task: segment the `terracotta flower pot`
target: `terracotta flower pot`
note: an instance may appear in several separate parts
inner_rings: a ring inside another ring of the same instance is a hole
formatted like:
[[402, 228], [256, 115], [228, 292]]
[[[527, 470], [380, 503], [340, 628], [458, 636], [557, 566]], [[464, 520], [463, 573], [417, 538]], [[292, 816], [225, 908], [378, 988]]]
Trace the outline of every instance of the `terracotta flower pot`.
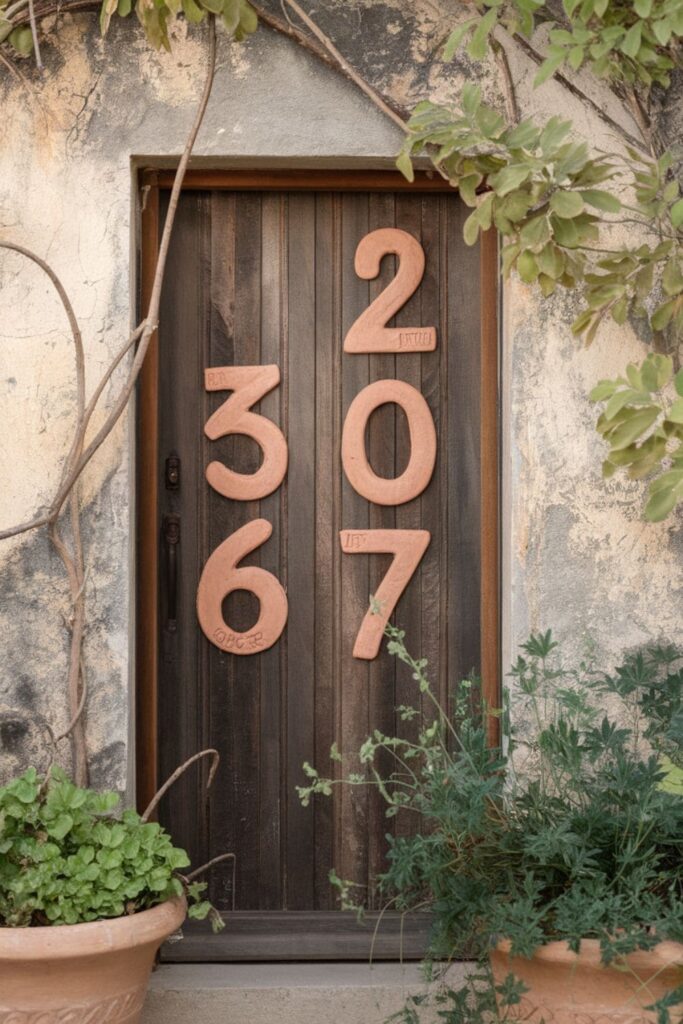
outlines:
[[[546, 1024], [649, 1024], [656, 1021], [656, 1014], [644, 1009], [683, 981], [683, 944], [663, 941], [651, 951], [640, 951], [626, 956], [627, 970], [604, 966], [600, 961], [599, 941], [584, 939], [579, 954], [574, 954], [564, 942], [554, 942], [538, 949], [531, 959], [509, 956], [510, 943], [502, 942], [490, 955], [494, 977], [498, 985], [511, 972], [529, 988], [519, 1004], [508, 1009], [507, 1016], [539, 1024], [542, 1018]], [[676, 1010], [671, 1016], [676, 1019]]]
[[0, 1024], [135, 1024], [139, 1021], [151, 969], [157, 949], [166, 938], [180, 927], [186, 916], [185, 899], [175, 899], [135, 915], [83, 924], [24, 928], [0, 928]]

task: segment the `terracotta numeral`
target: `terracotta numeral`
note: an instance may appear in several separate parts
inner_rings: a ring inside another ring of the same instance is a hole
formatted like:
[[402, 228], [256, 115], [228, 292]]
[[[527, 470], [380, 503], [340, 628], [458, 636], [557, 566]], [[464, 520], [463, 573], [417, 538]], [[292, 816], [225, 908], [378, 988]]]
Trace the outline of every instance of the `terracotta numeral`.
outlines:
[[353, 648], [354, 658], [373, 660], [378, 654], [385, 627], [400, 597], [418, 566], [430, 542], [430, 532], [425, 530], [343, 530], [340, 534], [342, 550], [350, 554], [390, 553], [395, 557], [373, 598], [380, 609], [376, 611], [371, 607], [364, 617]]
[[[261, 652], [272, 646], [282, 634], [288, 615], [288, 601], [284, 590], [274, 575], [261, 567], [253, 566], [236, 567], [239, 561], [266, 541], [272, 535], [272, 525], [263, 519], [256, 519], [243, 526], [218, 546], [206, 562], [199, 584], [196, 603], [199, 622], [206, 637], [221, 650], [239, 655], [249, 655]], [[234, 590], [245, 590], [254, 594], [260, 602], [259, 618], [253, 628], [245, 632], [236, 632], [224, 622], [222, 604], [226, 596]]]
[[[344, 423], [342, 437], [342, 462], [347, 478], [356, 491], [369, 501], [382, 505], [397, 505], [412, 500], [426, 488], [432, 475], [436, 459], [437, 441], [433, 418], [426, 400], [413, 386], [401, 381], [385, 379], [366, 386], [351, 403]], [[369, 417], [376, 408], [386, 403], [395, 403], [402, 408], [408, 420], [411, 450], [408, 466], [400, 476], [392, 479], [376, 476], [367, 459], [365, 436]]]
[[374, 279], [379, 274], [382, 257], [392, 253], [397, 255], [399, 262], [396, 276], [354, 323], [345, 337], [344, 350], [350, 353], [411, 352], [433, 351], [436, 346], [436, 329], [432, 327], [385, 327], [387, 321], [396, 314], [417, 289], [423, 277], [425, 266], [424, 252], [419, 242], [408, 232], [393, 227], [372, 231], [360, 241], [355, 254], [355, 272], [362, 279]]
[[206, 436], [213, 440], [229, 434], [242, 434], [253, 438], [263, 450], [263, 463], [254, 474], [244, 474], [233, 471], [218, 461], [211, 462], [206, 469], [206, 477], [210, 485], [219, 493], [228, 498], [246, 501], [259, 499], [272, 493], [281, 483], [287, 471], [288, 457], [287, 443], [281, 431], [270, 419], [250, 411], [250, 407], [280, 383], [280, 371], [276, 365], [260, 366], [235, 366], [205, 369], [205, 386], [208, 391], [232, 390], [234, 394], [209, 418], [204, 429]]

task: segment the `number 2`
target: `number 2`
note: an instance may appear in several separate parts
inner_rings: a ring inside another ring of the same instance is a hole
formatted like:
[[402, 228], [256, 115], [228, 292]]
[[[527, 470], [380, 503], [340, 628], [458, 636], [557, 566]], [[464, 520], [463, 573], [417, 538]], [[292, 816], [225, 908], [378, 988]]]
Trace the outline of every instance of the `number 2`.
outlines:
[[355, 257], [355, 274], [364, 279], [374, 279], [379, 274], [381, 261], [386, 254], [396, 254], [399, 260], [397, 275], [352, 325], [345, 338], [344, 351], [350, 353], [420, 352], [433, 351], [436, 346], [436, 329], [432, 327], [385, 327], [387, 321], [397, 313], [418, 288], [424, 274], [425, 256], [421, 244], [408, 232], [394, 228], [382, 228], [369, 233], [358, 244]]
[[343, 530], [340, 534], [342, 551], [352, 554], [389, 553], [395, 557], [374, 596], [379, 608], [377, 612], [371, 607], [364, 617], [353, 648], [353, 657], [372, 661], [378, 654], [385, 627], [400, 597], [417, 568], [430, 542], [431, 536], [429, 530], [364, 530]]

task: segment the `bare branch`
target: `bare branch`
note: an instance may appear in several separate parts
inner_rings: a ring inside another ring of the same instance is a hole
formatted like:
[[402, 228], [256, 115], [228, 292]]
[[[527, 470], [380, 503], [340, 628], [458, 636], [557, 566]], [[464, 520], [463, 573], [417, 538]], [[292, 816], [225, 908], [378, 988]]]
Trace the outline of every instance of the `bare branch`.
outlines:
[[[555, 72], [554, 79], [579, 100], [587, 105], [595, 114], [615, 131], [630, 145], [641, 150], [645, 148], [642, 141], [629, 133], [625, 128], [611, 117], [603, 108], [560, 72]], [[525, 38], [516, 34], [511, 37], [517, 46], [535, 63], [539, 66], [545, 60], [544, 56], [537, 52]]]
[[406, 120], [394, 110], [364, 78], [358, 74], [335, 46], [331, 40], [300, 6], [297, 0], [284, 0], [287, 6], [291, 8], [318, 40], [324, 48], [335, 60], [339, 69], [391, 120], [403, 131], [406, 131]]
[[495, 59], [501, 74], [503, 80], [508, 120], [513, 127], [520, 122], [520, 113], [514, 83], [506, 50], [501, 42], [497, 38], [491, 37], [491, 44]]
[[233, 860], [233, 866], [236, 861], [236, 855], [233, 853], [225, 853], [215, 857], [206, 863], [195, 869], [188, 875], [184, 876], [186, 882], [190, 883], [196, 878], [205, 873], [216, 864], [229, 860]]
[[38, 33], [34, 5], [34, 0], [28, 0], [29, 19], [34, 49], [36, 64], [38, 70], [43, 70], [43, 66], [42, 60]]
[[185, 772], [192, 764], [205, 757], [209, 756], [213, 758], [206, 785], [206, 790], [210, 788], [220, 761], [220, 756], [217, 750], [208, 748], [195, 754], [178, 767], [160, 788], [154, 796], [141, 816], [143, 822], [147, 822], [165, 794]]

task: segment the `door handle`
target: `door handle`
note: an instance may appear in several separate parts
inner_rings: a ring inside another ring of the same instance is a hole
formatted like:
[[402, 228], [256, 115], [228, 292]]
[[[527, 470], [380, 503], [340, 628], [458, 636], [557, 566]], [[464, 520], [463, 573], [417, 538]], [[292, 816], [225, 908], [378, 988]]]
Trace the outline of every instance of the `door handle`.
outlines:
[[177, 596], [178, 574], [178, 547], [180, 540], [180, 516], [176, 514], [168, 514], [163, 517], [162, 524], [162, 532], [164, 552], [164, 572], [166, 588], [166, 630], [175, 631], [177, 627]]

